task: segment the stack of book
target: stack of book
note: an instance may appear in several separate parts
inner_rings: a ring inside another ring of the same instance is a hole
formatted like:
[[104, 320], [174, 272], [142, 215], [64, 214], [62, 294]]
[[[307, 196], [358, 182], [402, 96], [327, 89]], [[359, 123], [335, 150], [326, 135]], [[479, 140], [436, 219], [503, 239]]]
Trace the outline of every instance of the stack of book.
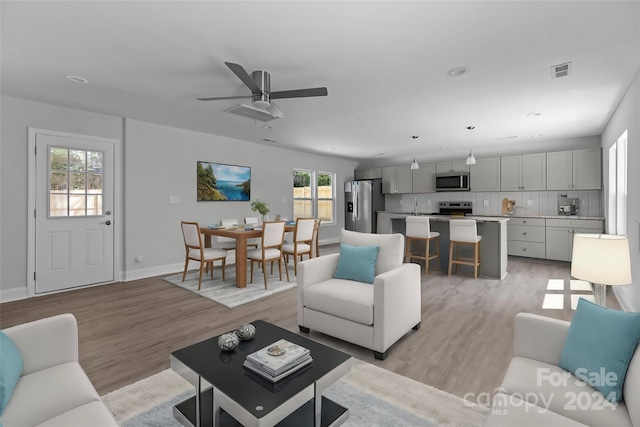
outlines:
[[283, 339], [274, 343], [248, 355], [244, 363], [245, 367], [272, 382], [276, 382], [308, 365], [312, 362], [310, 351], [306, 348]]

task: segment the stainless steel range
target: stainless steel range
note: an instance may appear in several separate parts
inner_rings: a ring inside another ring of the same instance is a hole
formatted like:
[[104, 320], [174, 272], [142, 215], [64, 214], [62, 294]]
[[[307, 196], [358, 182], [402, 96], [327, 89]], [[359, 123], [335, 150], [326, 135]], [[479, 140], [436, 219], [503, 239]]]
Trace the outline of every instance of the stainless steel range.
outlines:
[[448, 201], [443, 202], [439, 202], [438, 206], [439, 208], [438, 214], [443, 215], [471, 215], [473, 212], [473, 202], [467, 201]]

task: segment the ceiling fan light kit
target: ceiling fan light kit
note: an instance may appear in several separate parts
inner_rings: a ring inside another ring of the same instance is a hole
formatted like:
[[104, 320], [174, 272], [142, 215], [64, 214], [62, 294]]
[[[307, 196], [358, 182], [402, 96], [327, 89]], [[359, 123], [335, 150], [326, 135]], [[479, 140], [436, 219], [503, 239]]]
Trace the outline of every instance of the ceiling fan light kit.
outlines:
[[304, 97], [327, 96], [328, 90], [324, 87], [270, 92], [270, 75], [267, 71], [258, 70], [249, 75], [241, 65], [228, 62], [224, 62], [231, 70], [251, 91], [251, 95], [241, 96], [199, 98], [197, 100], [206, 101], [236, 99], [247, 98], [251, 97], [253, 106], [242, 104], [235, 106], [224, 111], [257, 120], [266, 121], [284, 117], [283, 111], [273, 103], [270, 99], [279, 99]]

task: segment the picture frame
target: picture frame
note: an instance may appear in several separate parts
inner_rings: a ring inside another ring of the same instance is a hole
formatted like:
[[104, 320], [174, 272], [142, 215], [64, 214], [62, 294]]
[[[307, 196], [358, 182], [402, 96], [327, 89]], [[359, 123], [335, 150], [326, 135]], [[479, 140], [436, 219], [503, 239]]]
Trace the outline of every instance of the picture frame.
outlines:
[[247, 166], [225, 164], [221, 163], [202, 161], [197, 161], [197, 201], [250, 201], [251, 195], [251, 167]]

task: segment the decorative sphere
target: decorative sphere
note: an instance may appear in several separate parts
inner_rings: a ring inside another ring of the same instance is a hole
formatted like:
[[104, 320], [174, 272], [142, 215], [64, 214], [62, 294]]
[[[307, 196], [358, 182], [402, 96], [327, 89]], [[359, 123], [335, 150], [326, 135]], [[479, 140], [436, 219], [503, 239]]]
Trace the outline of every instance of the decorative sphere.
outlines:
[[232, 351], [238, 346], [239, 342], [239, 338], [233, 333], [225, 333], [220, 336], [218, 340], [218, 345], [222, 351]]
[[250, 324], [244, 324], [239, 328], [235, 331], [236, 335], [242, 340], [249, 340], [254, 338], [256, 333], [256, 329], [253, 324], [248, 323]]

